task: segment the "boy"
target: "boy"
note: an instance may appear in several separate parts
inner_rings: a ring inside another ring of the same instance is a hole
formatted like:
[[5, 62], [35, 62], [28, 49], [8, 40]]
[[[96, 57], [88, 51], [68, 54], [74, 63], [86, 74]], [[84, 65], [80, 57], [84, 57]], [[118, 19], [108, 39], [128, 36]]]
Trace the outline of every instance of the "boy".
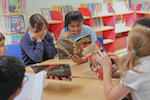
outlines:
[[0, 56], [0, 100], [12, 100], [20, 93], [23, 86], [23, 82], [22, 84], [23, 80], [25, 71], [25, 67], [23, 63], [17, 58], [9, 56]]

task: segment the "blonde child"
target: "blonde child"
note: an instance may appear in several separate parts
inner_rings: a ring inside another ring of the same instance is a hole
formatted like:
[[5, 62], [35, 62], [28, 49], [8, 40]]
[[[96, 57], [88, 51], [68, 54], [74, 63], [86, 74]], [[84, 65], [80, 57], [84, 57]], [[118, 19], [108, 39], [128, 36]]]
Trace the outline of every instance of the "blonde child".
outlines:
[[6, 52], [7, 48], [5, 44], [5, 39], [4, 35], [0, 32], [0, 56], [2, 56], [6, 55]]
[[104, 52], [98, 51], [100, 55], [97, 54], [95, 57], [96, 59], [103, 67], [104, 77], [103, 75], [104, 87], [104, 93], [107, 100], [116, 100], [122, 98], [128, 94], [129, 93], [131, 93], [132, 99], [135, 100], [150, 100], [150, 86], [149, 88], [150, 80], [150, 37], [150, 28], [143, 26], [137, 25], [139, 26], [136, 26], [129, 32], [128, 37], [128, 44], [127, 48], [128, 54], [124, 57], [123, 58], [120, 63], [118, 63], [121, 74], [119, 83], [115, 86], [113, 86], [111, 78], [111, 62], [110, 58], [106, 52]]

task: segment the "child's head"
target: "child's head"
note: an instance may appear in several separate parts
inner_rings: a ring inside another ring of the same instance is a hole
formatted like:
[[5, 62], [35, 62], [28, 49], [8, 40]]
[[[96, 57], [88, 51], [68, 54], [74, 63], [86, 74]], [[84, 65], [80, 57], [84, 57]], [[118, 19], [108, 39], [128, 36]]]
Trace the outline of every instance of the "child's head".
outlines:
[[30, 26], [30, 30], [38, 35], [42, 38], [44, 38], [47, 32], [48, 27], [48, 23], [47, 22], [43, 16], [39, 14], [35, 14], [31, 16], [29, 20]]
[[5, 43], [5, 39], [4, 35], [0, 32], [0, 56], [2, 56], [6, 54], [7, 47], [6, 47]]
[[137, 26], [136, 26], [129, 32], [128, 37], [128, 53], [122, 60], [120, 68], [121, 71], [124, 72], [128, 71], [130, 69], [134, 71], [139, 72], [135, 70], [134, 67], [135, 66], [138, 64], [137, 60], [142, 57], [144, 57], [150, 55], [150, 28], [148, 27], [143, 26], [139, 25]]
[[78, 11], [70, 11], [72, 12], [68, 12], [65, 17], [65, 20], [64, 25], [67, 31], [68, 31], [68, 29], [73, 32], [76, 32], [73, 34], [77, 35], [80, 34], [80, 33], [82, 29], [83, 22], [83, 18], [82, 14]]
[[139, 19], [134, 23], [133, 28], [138, 25], [140, 25], [145, 26], [150, 28], [150, 18], [146, 17], [143, 17]]
[[22, 88], [23, 84], [22, 82], [23, 82], [24, 75], [25, 71], [25, 67], [23, 63], [17, 58], [9, 56], [1, 56], [0, 59], [0, 100], [13, 100], [13, 98], [19, 94]]

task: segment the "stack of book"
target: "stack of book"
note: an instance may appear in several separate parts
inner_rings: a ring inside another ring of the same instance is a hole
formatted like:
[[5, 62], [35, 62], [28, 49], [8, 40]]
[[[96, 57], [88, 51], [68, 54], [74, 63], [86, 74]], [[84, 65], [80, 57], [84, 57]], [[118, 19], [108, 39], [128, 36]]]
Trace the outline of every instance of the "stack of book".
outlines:
[[95, 28], [100, 28], [104, 26], [103, 21], [103, 19], [101, 18], [95, 18], [93, 19], [92, 20], [92, 27]]
[[142, 2], [142, 3], [140, 11], [149, 11], [150, 7], [150, 2], [146, 1]]

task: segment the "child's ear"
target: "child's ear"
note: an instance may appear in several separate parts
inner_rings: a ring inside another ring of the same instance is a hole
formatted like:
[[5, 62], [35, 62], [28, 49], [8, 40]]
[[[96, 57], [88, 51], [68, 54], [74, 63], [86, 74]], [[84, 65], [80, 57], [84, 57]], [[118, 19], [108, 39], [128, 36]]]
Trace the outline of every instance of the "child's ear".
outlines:
[[30, 25], [29, 28], [32, 32], [33, 30], [33, 29]]
[[21, 91], [23, 86], [23, 83], [20, 89], [19, 87], [16, 91], [15, 91], [13, 95], [14, 95], [15, 98]]
[[127, 47], [127, 51], [131, 51], [131, 49], [128, 43]]

